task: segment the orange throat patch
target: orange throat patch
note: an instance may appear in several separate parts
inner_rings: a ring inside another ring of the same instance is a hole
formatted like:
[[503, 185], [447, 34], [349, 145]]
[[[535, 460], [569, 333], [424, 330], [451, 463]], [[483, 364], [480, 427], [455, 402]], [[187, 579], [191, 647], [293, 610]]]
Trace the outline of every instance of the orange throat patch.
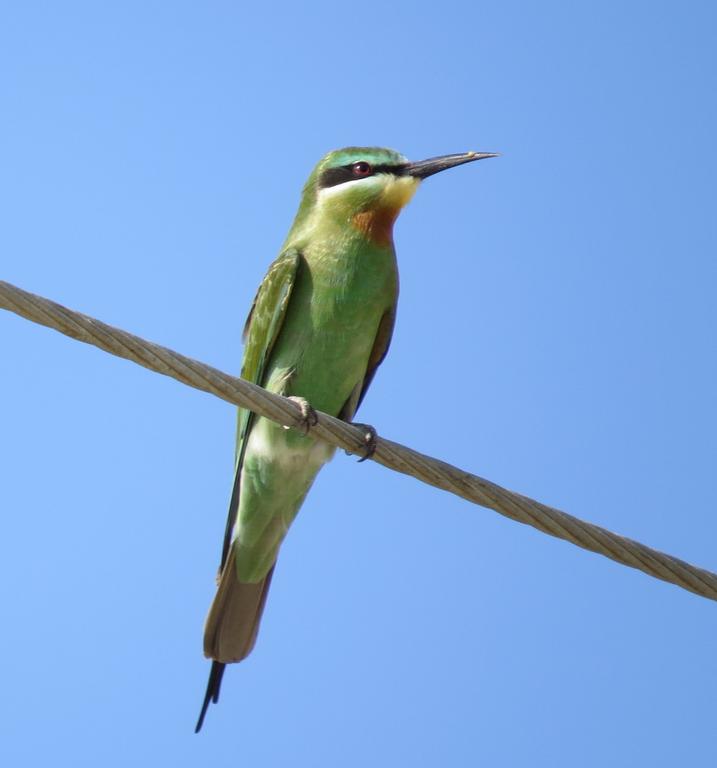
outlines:
[[355, 227], [368, 239], [372, 242], [381, 245], [388, 245], [392, 244], [393, 226], [401, 209], [400, 207], [389, 207], [383, 206], [379, 208], [365, 211], [354, 215], [352, 222]]

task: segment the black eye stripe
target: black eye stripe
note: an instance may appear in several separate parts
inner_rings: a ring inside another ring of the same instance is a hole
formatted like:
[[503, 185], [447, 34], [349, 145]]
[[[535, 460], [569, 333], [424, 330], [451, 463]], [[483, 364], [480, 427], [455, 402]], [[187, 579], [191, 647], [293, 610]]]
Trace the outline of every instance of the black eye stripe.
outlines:
[[[348, 165], [325, 169], [321, 174], [318, 181], [318, 185], [320, 189], [326, 188], [357, 179], [353, 170], [354, 163]], [[371, 166], [371, 174], [359, 178], [367, 178], [371, 175], [375, 175], [379, 173], [389, 173], [397, 176], [404, 175], [405, 171], [405, 165], [392, 165], [385, 164]]]
[[326, 188], [334, 186], [354, 179], [352, 168], [351, 166], [341, 166], [343, 167], [328, 168], [323, 171], [319, 178], [319, 188]]
[[401, 165], [378, 165], [373, 167], [373, 173], [389, 173], [393, 175], [398, 176], [404, 175], [405, 170], [405, 166]]

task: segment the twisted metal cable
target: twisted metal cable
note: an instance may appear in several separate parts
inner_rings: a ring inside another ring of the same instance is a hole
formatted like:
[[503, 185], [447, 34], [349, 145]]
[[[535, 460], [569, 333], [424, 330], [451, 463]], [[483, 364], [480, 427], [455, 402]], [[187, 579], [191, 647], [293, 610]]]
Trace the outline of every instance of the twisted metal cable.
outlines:
[[[372, 459], [385, 466], [490, 509], [517, 521], [707, 598], [717, 601], [717, 575], [519, 494], [510, 491], [480, 477], [386, 439], [379, 437]], [[293, 425], [300, 423], [300, 407], [293, 402], [242, 379], [231, 376], [217, 369], [20, 289], [0, 280], [0, 307], [154, 371], [243, 407], [280, 424]], [[310, 429], [313, 436], [352, 453], [362, 453], [365, 447], [363, 430], [319, 411], [318, 423]]]

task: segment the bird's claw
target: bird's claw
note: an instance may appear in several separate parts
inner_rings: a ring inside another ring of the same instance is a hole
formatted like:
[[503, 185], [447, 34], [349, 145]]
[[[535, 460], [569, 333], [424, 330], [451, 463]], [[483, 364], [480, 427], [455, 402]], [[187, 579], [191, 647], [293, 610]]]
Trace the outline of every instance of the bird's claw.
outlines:
[[289, 396], [288, 399], [295, 403], [300, 408], [301, 414], [297, 419], [296, 427], [303, 430], [304, 435], [308, 435], [310, 428], [314, 426], [318, 423], [318, 416], [315, 410], [304, 397], [297, 396]]
[[364, 433], [363, 437], [364, 443], [364, 453], [357, 463], [361, 463], [373, 456], [377, 447], [377, 430], [372, 426], [367, 424], [352, 422], [353, 426], [361, 428]]

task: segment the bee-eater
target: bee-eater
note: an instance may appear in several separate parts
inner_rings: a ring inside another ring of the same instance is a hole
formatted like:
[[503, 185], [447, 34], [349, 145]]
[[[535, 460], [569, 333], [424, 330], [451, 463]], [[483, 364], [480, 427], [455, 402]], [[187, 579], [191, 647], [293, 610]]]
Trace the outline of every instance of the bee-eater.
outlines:
[[[402, 208], [409, 202], [421, 180], [442, 170], [496, 155], [471, 152], [412, 162], [390, 149], [350, 147], [328, 153], [316, 166], [305, 185], [299, 209], [282, 249], [259, 287], [244, 329], [245, 348], [241, 376], [274, 392], [298, 400], [308, 428], [315, 408], [351, 422], [389, 346], [396, 314], [398, 279], [392, 227]], [[225, 665], [245, 658], [252, 651], [280, 546], [321, 466], [331, 458], [335, 448], [295, 430], [289, 430], [240, 408], [235, 459], [235, 476], [221, 559], [217, 592], [206, 621], [203, 652], [213, 661], [206, 693], [196, 728], [199, 732], [210, 702], [217, 701]]]

